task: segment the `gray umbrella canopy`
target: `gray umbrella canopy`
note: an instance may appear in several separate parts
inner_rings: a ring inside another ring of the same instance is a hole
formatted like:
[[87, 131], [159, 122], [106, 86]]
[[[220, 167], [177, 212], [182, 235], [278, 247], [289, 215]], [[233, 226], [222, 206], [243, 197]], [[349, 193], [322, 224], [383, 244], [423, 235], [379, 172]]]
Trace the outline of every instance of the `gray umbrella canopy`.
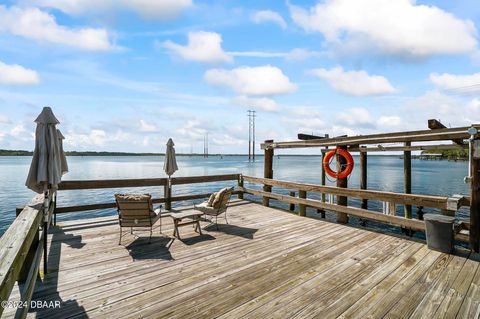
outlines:
[[29, 173], [25, 185], [30, 189], [38, 193], [42, 193], [49, 189], [56, 190], [63, 174], [67, 169], [66, 158], [61, 159], [64, 157], [62, 144], [56, 127], [59, 122], [53, 113], [50, 107], [44, 107], [42, 111], [35, 121], [37, 124], [35, 136], [35, 147]]
[[170, 177], [174, 172], [178, 170], [177, 162], [176, 161], [176, 157], [173, 140], [170, 138], [167, 143], [166, 154], [165, 152], [164, 170], [166, 174]]
[[65, 138], [61, 132], [61, 131], [57, 129], [58, 143], [59, 152], [60, 156], [60, 172], [62, 176], [68, 172], [68, 165], [65, 153], [64, 152], [63, 145], [63, 141]]

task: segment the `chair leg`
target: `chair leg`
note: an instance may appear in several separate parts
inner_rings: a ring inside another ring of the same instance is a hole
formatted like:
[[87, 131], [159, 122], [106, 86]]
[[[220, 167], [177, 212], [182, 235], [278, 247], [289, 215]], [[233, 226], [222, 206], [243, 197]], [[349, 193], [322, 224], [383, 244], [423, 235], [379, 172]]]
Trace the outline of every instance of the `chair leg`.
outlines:
[[226, 224], [228, 224], [227, 215], [226, 211], [225, 213], [225, 218]]
[[153, 228], [151, 225], [150, 230], [150, 234], [149, 241], [149, 245], [151, 243], [152, 233]]
[[133, 234], [133, 227], [131, 227], [131, 229], [130, 233]]
[[119, 239], [119, 243], [117, 244], [121, 245], [122, 233], [122, 228], [120, 227]]
[[162, 227], [162, 217], [159, 218], [160, 222], [160, 224], [159, 231], [161, 235], [162, 233], [161, 229]]
[[215, 218], [216, 230], [219, 230], [218, 223], [218, 215], [216, 215]]
[[200, 217], [197, 217], [196, 224], [196, 225], [198, 229], [199, 234], [202, 235], [203, 235], [202, 232], [200, 224]]

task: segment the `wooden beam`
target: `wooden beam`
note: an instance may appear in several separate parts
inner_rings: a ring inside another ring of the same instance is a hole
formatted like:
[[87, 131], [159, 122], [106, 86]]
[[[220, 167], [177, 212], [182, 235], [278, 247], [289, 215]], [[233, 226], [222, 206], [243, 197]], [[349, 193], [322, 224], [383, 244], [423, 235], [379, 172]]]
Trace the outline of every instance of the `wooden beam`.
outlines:
[[273, 193], [255, 190], [247, 188], [243, 188], [242, 190], [247, 193], [257, 196], [262, 196], [267, 197], [288, 203], [301, 204], [311, 207], [323, 209], [338, 213], [347, 214], [363, 218], [405, 227], [418, 230], [425, 230], [425, 225], [423, 221], [412, 219], [406, 219], [402, 217], [390, 215], [385, 215], [381, 213], [348, 206], [344, 206], [335, 204], [323, 203], [321, 201], [310, 199], [304, 199]]
[[328, 135], [323, 136], [319, 136], [307, 134], [299, 133], [297, 136], [298, 139], [301, 140], [306, 140], [319, 139], [323, 139], [328, 137]]
[[[302, 141], [276, 142], [262, 143], [262, 149], [269, 148], [302, 148], [311, 147], [334, 146], [343, 145], [366, 144], [399, 143], [406, 142], [435, 141], [459, 139], [468, 139], [470, 136], [467, 131], [471, 127], [459, 127], [455, 128], [449, 128], [434, 130], [425, 130], [401, 132], [387, 133], [338, 138], [329, 138], [316, 140]], [[479, 123], [471, 126], [480, 129]]]
[[[404, 192], [407, 194], [411, 194], [411, 182], [412, 178], [411, 171], [411, 151], [404, 151], [404, 158], [403, 162], [404, 166]], [[404, 217], [407, 218], [412, 218], [412, 206], [410, 205], [405, 205], [404, 208]], [[411, 146], [411, 142], [405, 142], [405, 146]]]
[[[428, 121], [428, 125], [429, 129], [435, 130], [438, 129], [443, 129], [447, 127], [444, 125], [439, 121], [435, 119], [429, 119]], [[453, 142], [459, 145], [461, 145], [465, 144], [462, 139], [454, 139]]]
[[472, 142], [472, 146], [471, 175], [472, 173], [470, 184], [471, 182], [470, 215], [470, 247], [474, 252], [478, 253], [480, 249], [480, 139], [477, 139]]
[[385, 146], [379, 145], [375, 147], [368, 147], [352, 148], [348, 148], [349, 152], [369, 152], [402, 151], [412, 151], [435, 150], [461, 150], [469, 148], [467, 144], [462, 145], [452, 144], [438, 144], [436, 145], [425, 145], [403, 146]]
[[410, 194], [399, 193], [371, 190], [367, 190], [342, 188], [330, 186], [323, 186], [315, 184], [301, 183], [278, 180], [261, 178], [244, 175], [244, 180], [249, 182], [299, 190], [304, 190], [308, 192], [312, 192], [333, 194], [339, 196], [345, 196], [357, 198], [362, 198], [381, 201], [389, 201], [404, 205], [407, 204], [435, 208], [439, 209], [456, 210], [466, 202], [463, 197], [450, 197], [426, 195]]
[[[336, 168], [337, 172], [343, 171], [342, 170], [343, 166], [347, 164], [347, 163], [346, 159], [338, 154], [336, 156], [336, 160], [337, 166]], [[342, 188], [347, 188], [348, 186], [348, 178], [337, 178], [336, 182], [336, 186]], [[336, 201], [337, 201], [337, 205], [348, 206], [348, 198], [345, 196], [337, 196]], [[346, 214], [341, 213], [337, 213], [337, 222], [342, 223], [348, 223], [348, 215]], [[338, 148], [346, 150], [348, 148], [345, 146], [338, 146]]]
[[[273, 177], [273, 162], [274, 152], [273, 148], [266, 148], [264, 152], [264, 178], [268, 179], [272, 179]], [[264, 206], [269, 206], [269, 198], [264, 196], [262, 201]], [[271, 192], [272, 187], [269, 185], [264, 185], [262, 189], [266, 192]], [[265, 143], [273, 143], [273, 140], [266, 140]]]

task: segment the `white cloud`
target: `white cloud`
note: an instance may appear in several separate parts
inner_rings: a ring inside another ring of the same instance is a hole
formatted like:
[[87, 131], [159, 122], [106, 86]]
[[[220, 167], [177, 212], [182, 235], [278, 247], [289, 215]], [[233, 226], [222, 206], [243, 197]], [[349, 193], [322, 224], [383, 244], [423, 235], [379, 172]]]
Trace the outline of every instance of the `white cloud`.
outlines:
[[289, 5], [290, 12], [294, 22], [309, 32], [321, 32], [325, 37], [328, 43], [356, 51], [373, 49], [383, 54], [394, 55], [409, 58], [420, 58], [438, 54], [451, 54], [472, 53], [477, 50], [476, 28], [472, 21], [459, 19], [452, 14], [434, 6], [417, 5], [414, 0], [330, 0], [321, 2], [307, 10], [299, 6]]
[[222, 49], [221, 45], [222, 39], [219, 33], [199, 31], [201, 32], [189, 32], [188, 37], [188, 44], [184, 46], [175, 43], [171, 41], [167, 41], [162, 44], [162, 46], [168, 49], [182, 58], [186, 60], [210, 63], [219, 63], [232, 62], [233, 58]]
[[376, 75], [370, 75], [364, 71], [344, 71], [342, 67], [336, 67], [329, 70], [321, 68], [310, 70], [309, 73], [317, 76], [327, 81], [335, 90], [344, 94], [356, 96], [362, 96], [371, 95], [393, 93], [397, 91], [395, 89], [385, 77]]
[[268, 10], [261, 10], [263, 11], [258, 11], [254, 12], [251, 16], [251, 20], [255, 23], [259, 24], [261, 23], [270, 22], [274, 23], [278, 25], [283, 29], [286, 29], [287, 25], [285, 21], [282, 16], [278, 13], [274, 11]]
[[317, 51], [312, 51], [305, 49], [299, 48], [295, 48], [290, 51], [285, 57], [287, 61], [298, 61], [305, 60], [312, 57], [318, 57], [322, 55], [322, 53]]
[[10, 124], [11, 122], [9, 118], [5, 115], [0, 114], [0, 124]]
[[380, 116], [376, 122], [378, 126], [383, 127], [398, 126], [402, 124], [402, 121], [400, 117], [398, 116]]
[[440, 74], [436, 73], [432, 73], [429, 77], [430, 80], [437, 88], [447, 90], [454, 90], [459, 92], [457, 93], [463, 93], [476, 92], [480, 91], [480, 73], [476, 73], [469, 75], [457, 75], [446, 73]]
[[25, 128], [23, 124], [17, 124], [11, 129], [10, 134], [11, 135], [15, 137], [17, 137], [25, 133], [26, 132]]
[[10, 65], [4, 63], [0, 60], [0, 84], [28, 85], [37, 84], [41, 81], [36, 71], [32, 70], [16, 64]]
[[233, 99], [232, 102], [237, 105], [239, 105], [245, 107], [259, 109], [272, 112], [273, 111], [277, 111], [279, 108], [278, 104], [272, 99], [270, 98], [262, 97], [258, 98], [254, 98], [243, 95], [242, 96], [238, 96]]
[[92, 147], [98, 146], [96, 147], [115, 146], [127, 142], [131, 143], [133, 139], [130, 133], [123, 131], [119, 129], [115, 132], [108, 132], [104, 130], [100, 129], [89, 129], [88, 132], [77, 132], [70, 129], [66, 135], [65, 133], [65, 138], [64, 145], [80, 149], [88, 149]]
[[229, 87], [237, 93], [243, 95], [262, 95], [266, 96], [290, 93], [296, 91], [297, 88], [295, 84], [291, 83], [289, 79], [279, 68], [268, 65], [264, 66], [254, 67], [241, 67], [230, 70], [222, 69], [212, 69], [207, 71], [204, 76], [204, 80], [211, 85]]
[[37, 8], [33, 8], [7, 7], [0, 4], [0, 32], [6, 32], [40, 42], [46, 42], [70, 46], [86, 50], [99, 51], [111, 50], [116, 47], [110, 41], [108, 32], [104, 29], [100, 28], [69, 28], [58, 24], [54, 16]]
[[139, 122], [139, 128], [141, 132], [158, 132], [158, 128], [157, 126], [146, 121], [142, 119]]
[[193, 0], [128, 0], [77, 0], [26, 0], [22, 2], [29, 4], [44, 7], [54, 8], [71, 15], [87, 15], [108, 13], [114, 11], [123, 11], [127, 10], [132, 11], [144, 17], [152, 19], [170, 19], [175, 17], [184, 10], [193, 7]]
[[369, 127], [374, 127], [374, 122], [370, 113], [367, 109], [359, 107], [355, 107], [343, 111], [343, 112], [338, 114], [337, 118], [342, 125], [346, 124], [350, 126]]

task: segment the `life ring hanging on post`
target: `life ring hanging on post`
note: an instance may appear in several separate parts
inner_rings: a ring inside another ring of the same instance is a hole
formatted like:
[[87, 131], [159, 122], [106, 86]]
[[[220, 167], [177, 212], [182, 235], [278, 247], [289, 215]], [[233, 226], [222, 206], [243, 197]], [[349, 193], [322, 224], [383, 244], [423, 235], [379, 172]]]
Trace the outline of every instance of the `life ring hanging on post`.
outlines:
[[[347, 150], [337, 147], [336, 150], [332, 150], [325, 154], [323, 161], [323, 166], [326, 173], [333, 178], [342, 179], [346, 178], [352, 173], [354, 165], [353, 157], [351, 155]], [[346, 167], [339, 172], [333, 171], [330, 167], [330, 161], [332, 157], [337, 154], [344, 157], [347, 163], [344, 167]]]

